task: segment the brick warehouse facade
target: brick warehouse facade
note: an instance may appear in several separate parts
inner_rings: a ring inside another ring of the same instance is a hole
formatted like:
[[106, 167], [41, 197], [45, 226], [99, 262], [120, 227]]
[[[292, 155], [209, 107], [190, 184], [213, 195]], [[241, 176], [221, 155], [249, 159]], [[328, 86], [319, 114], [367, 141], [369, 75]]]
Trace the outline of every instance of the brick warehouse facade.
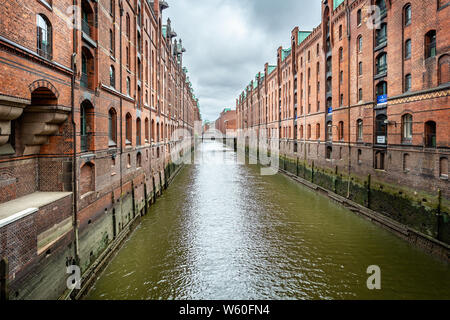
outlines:
[[450, 1], [446, 0], [330, 0], [322, 2], [321, 24], [312, 31], [302, 31], [297, 27], [292, 30], [290, 49], [278, 48], [276, 65], [267, 64], [245, 88], [236, 101], [238, 129], [253, 129], [260, 135], [265, 134], [269, 140], [279, 138], [281, 164], [282, 168], [374, 210], [426, 235], [445, 243], [450, 244], [449, 207], [450, 191], [448, 178], [450, 150], [450, 107], [449, 103], [450, 85], [450, 39], [448, 33], [450, 26]]
[[131, 0], [53, 0], [7, 1], [0, 5], [0, 156], [0, 259], [6, 258], [9, 263], [9, 297], [16, 299], [57, 299], [66, 289], [66, 266], [77, 262], [85, 275], [116, 239], [130, 230], [130, 226], [161, 193], [175, 169], [170, 152], [180, 146], [183, 134], [173, 139], [174, 130], [181, 129], [193, 134], [194, 122], [200, 120], [199, 106], [182, 61], [184, 49], [181, 40], [177, 40], [169, 19], [163, 24], [162, 12], [168, 5], [165, 1]]

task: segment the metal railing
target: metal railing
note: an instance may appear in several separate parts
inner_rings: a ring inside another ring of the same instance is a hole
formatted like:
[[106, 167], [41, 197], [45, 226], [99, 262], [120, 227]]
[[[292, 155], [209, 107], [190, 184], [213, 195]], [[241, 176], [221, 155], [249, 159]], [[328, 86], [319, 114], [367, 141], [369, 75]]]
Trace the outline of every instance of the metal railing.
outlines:
[[82, 30], [84, 33], [90, 37], [91, 35], [91, 28], [88, 21], [84, 20], [82, 20]]

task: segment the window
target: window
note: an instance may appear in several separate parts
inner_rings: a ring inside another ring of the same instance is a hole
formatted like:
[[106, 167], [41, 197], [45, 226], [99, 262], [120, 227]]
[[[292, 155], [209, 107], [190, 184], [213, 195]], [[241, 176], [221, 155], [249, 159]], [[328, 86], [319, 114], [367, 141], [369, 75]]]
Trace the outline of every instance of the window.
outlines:
[[141, 168], [142, 166], [142, 154], [139, 152], [138, 152], [136, 160], [136, 166], [137, 168]]
[[131, 26], [130, 17], [128, 13], [126, 15], [126, 35], [130, 40], [131, 32]]
[[342, 25], [340, 25], [339, 28], [339, 38], [341, 41], [342, 37]]
[[82, 32], [86, 34], [87, 36], [91, 37], [91, 27], [93, 20], [93, 12], [91, 6], [87, 0], [82, 0], [82, 5], [81, 3], [82, 11], [81, 16]]
[[341, 85], [343, 82], [343, 71], [340, 71], [340, 75], [339, 78]]
[[407, 74], [405, 77], [405, 92], [409, 92], [411, 89], [411, 74]]
[[357, 42], [358, 52], [360, 53], [362, 52], [363, 44], [363, 40], [361, 35], [357, 38]]
[[332, 130], [333, 126], [331, 121], [328, 121], [327, 124], [327, 141], [332, 141]]
[[339, 60], [342, 61], [343, 59], [343, 48], [341, 48], [343, 47], [339, 48]]
[[318, 122], [316, 125], [316, 139], [320, 139], [320, 125]]
[[148, 143], [150, 139], [149, 134], [149, 120], [147, 117], [145, 120], [145, 142]]
[[387, 41], [387, 25], [386, 23], [382, 23], [380, 27], [380, 29], [377, 29], [376, 34], [376, 44], [377, 46], [384, 45]]
[[360, 26], [362, 21], [362, 13], [360, 8], [357, 12], [357, 25]]
[[128, 76], [126, 80], [126, 85], [127, 95], [130, 96], [131, 94], [131, 86], [130, 79]]
[[408, 173], [410, 170], [410, 155], [408, 153], [404, 153], [406, 154], [403, 154], [403, 169], [404, 173]]
[[308, 124], [307, 129], [307, 138], [310, 139], [311, 139], [311, 126], [312, 125]]
[[377, 74], [382, 74], [386, 72], [387, 72], [387, 54], [383, 52], [377, 58], [376, 62], [376, 66]]
[[410, 142], [412, 139], [412, 119], [413, 119], [411, 114], [406, 114], [402, 116], [402, 140], [408, 142]]
[[115, 42], [114, 39], [114, 35], [113, 30], [110, 30], [110, 52], [113, 56], [114, 52], [114, 46]]
[[87, 106], [83, 104], [81, 105], [80, 116], [80, 134], [81, 144], [80, 142], [81, 151], [84, 152], [88, 150], [87, 139], [87, 111], [86, 113]]
[[362, 141], [363, 139], [363, 120], [359, 119], [358, 121], [357, 119], [357, 141]]
[[408, 38], [405, 42], [405, 59], [407, 59], [411, 58], [411, 40], [409, 39]]
[[434, 30], [430, 30], [425, 36], [425, 58], [429, 58], [437, 56], [436, 55], [436, 31]]
[[115, 146], [117, 143], [117, 114], [114, 109], [111, 108], [109, 111], [108, 118], [108, 127], [109, 145], [111, 146]]
[[436, 123], [433, 121], [427, 121], [425, 124], [425, 146], [431, 148], [436, 148]]
[[138, 118], [136, 120], [136, 145], [139, 146], [141, 145], [141, 120], [142, 119]]
[[52, 60], [52, 28], [50, 23], [48, 19], [43, 15], [37, 15], [37, 53], [41, 56], [47, 59]]
[[376, 139], [375, 143], [383, 145], [387, 144], [387, 116], [383, 114], [381, 114], [376, 117], [376, 126], [375, 131], [376, 129], [375, 135], [376, 133]]
[[110, 66], [110, 86], [113, 88], [115, 88], [115, 70], [114, 66]]
[[362, 150], [360, 149], [358, 149], [357, 158], [358, 164], [362, 164], [362, 159], [361, 161], [362, 157]]
[[380, 11], [380, 15], [383, 16], [386, 14], [387, 10], [385, 0], [377, 0], [376, 3], [376, 4], [378, 7]]
[[125, 126], [126, 142], [127, 145], [131, 145], [132, 141], [132, 117], [130, 113], [127, 113], [126, 116]]
[[363, 92], [362, 88], [359, 88], [358, 93], [358, 100], [360, 103], [363, 99]]
[[407, 6], [406, 4], [405, 10], [405, 14], [404, 12], [405, 18], [404, 17], [405, 25], [406, 26], [407, 26], [411, 24], [411, 6], [409, 3]]
[[340, 106], [342, 107], [344, 104], [344, 95], [342, 94], [340, 94]]
[[358, 67], [358, 73], [360, 77], [363, 73], [363, 63], [361, 62], [359, 62]]
[[383, 96], [387, 95], [387, 83], [384, 81], [382, 81], [377, 84], [377, 97]]
[[344, 125], [343, 121], [340, 121], [338, 125], [338, 138], [339, 140], [343, 140], [344, 138]]

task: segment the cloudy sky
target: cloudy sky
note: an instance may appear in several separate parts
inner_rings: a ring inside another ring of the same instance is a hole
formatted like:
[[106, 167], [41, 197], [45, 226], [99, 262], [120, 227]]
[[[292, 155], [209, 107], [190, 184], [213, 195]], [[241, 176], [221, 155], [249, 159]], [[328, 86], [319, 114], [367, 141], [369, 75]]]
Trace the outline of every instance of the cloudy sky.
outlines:
[[235, 100], [245, 87], [259, 71], [263, 71], [265, 63], [274, 64], [276, 60], [276, 51], [279, 46], [289, 47], [291, 30], [297, 25], [302, 30], [311, 30], [320, 23], [320, 0], [168, 0], [170, 8], [164, 11], [164, 19], [170, 17], [172, 24], [187, 51], [184, 56], [184, 64], [189, 70], [188, 76], [193, 84], [195, 94], [199, 98], [203, 120], [216, 120], [225, 106], [235, 109]]

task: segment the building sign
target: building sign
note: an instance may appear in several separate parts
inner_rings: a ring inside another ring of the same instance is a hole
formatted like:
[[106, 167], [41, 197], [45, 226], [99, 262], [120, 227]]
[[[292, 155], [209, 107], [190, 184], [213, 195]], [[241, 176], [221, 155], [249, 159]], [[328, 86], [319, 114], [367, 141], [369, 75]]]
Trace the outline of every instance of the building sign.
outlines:
[[380, 144], [386, 144], [386, 136], [377, 136], [377, 143]]
[[386, 95], [381, 95], [377, 96], [377, 104], [382, 104], [387, 103], [387, 95], [385, 94]]

